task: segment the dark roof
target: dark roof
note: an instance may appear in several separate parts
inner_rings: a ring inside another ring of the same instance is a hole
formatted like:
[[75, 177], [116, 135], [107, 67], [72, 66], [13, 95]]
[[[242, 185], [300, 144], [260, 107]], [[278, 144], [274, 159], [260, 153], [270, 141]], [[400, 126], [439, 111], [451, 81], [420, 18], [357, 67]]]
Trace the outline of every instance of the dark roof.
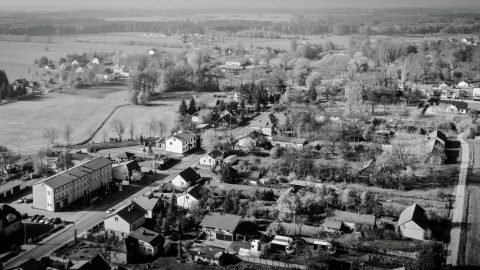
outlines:
[[106, 218], [116, 215], [123, 219], [128, 223], [131, 224], [144, 216], [147, 212], [140, 206], [137, 203], [133, 202], [107, 216]]
[[190, 131], [183, 131], [183, 132], [175, 134], [176, 135], [172, 136], [182, 141], [188, 141], [188, 140], [196, 138], [197, 135], [194, 133]]
[[75, 160], [81, 161], [87, 159], [91, 159], [95, 157], [85, 153], [73, 153], [72, 155], [71, 153], [71, 157], [74, 161]]
[[445, 142], [449, 141], [448, 140], [447, 136], [442, 132], [439, 130], [435, 130], [428, 134], [429, 139], [438, 138]]
[[233, 116], [231, 114], [227, 114], [221, 117], [217, 120], [217, 124], [221, 122], [223, 122], [227, 124], [237, 124], [237, 119]]
[[191, 183], [195, 183], [202, 178], [200, 176], [193, 168], [189, 167], [187, 168], [178, 174], [185, 180], [185, 181]]
[[43, 183], [54, 189], [55, 189], [71, 182], [75, 181], [75, 180], [91, 173], [112, 163], [113, 162], [104, 157], [99, 157], [89, 161], [71, 168], [69, 170], [61, 172], [57, 174], [36, 183], [37, 184]]
[[211, 246], [206, 246], [200, 247], [202, 246], [195, 246], [197, 247], [192, 247], [188, 252], [193, 255], [195, 255], [204, 258], [216, 260], [219, 260], [220, 256], [224, 253], [224, 249]]
[[407, 222], [412, 221], [414, 222], [421, 227], [425, 229], [427, 228], [427, 224], [428, 224], [426, 216], [425, 211], [423, 208], [416, 204], [413, 204], [403, 210], [401, 214], [397, 223], [397, 227]]
[[136, 160], [132, 160], [130, 161], [129, 161], [124, 164], [127, 168], [129, 172], [136, 171], [134, 170], [140, 171], [141, 169], [137, 161]]
[[19, 265], [15, 267], [14, 267], [10, 269], [15, 269], [32, 270], [39, 270], [44, 268], [41, 262], [33, 258], [31, 258], [23, 262]]
[[188, 189], [187, 192], [188, 194], [198, 200], [199, 200], [205, 196], [210, 192], [207, 188], [200, 184], [198, 184]]
[[231, 231], [235, 231], [242, 217], [240, 216], [228, 214], [213, 213], [209, 213], [204, 217], [200, 224], [200, 226]]
[[213, 150], [206, 154], [207, 155], [214, 159], [219, 159], [223, 160], [223, 159], [225, 156], [225, 152], [223, 152], [219, 150], [215, 149], [216, 150]]
[[256, 180], [260, 179], [261, 175], [261, 172], [259, 171], [252, 171], [248, 172], [247, 178], [250, 179], [254, 179]]
[[131, 233], [130, 236], [131, 237], [148, 243], [154, 247], [159, 245], [159, 244], [163, 243], [164, 239], [164, 237], [160, 234], [156, 232], [143, 227], [139, 227], [139, 228]]
[[17, 221], [21, 220], [21, 216], [19, 212], [14, 208], [6, 204], [2, 204], [4, 205], [0, 205], [0, 220], [2, 220], [2, 226], [6, 226]]
[[443, 142], [437, 138], [432, 138], [431, 140], [426, 143], [424, 152], [427, 154], [431, 154], [432, 153], [436, 150], [442, 152], [444, 152], [445, 149], [444, 148], [445, 146]]
[[332, 219], [350, 223], [362, 224], [367, 225], [374, 226], [376, 222], [376, 217], [373, 215], [358, 214], [356, 213], [336, 210], [331, 218]]
[[6, 184], [0, 185], [0, 193], [5, 193], [3, 192], [8, 191], [15, 187], [19, 186], [24, 182], [20, 180], [14, 180], [4, 183]]
[[129, 160], [133, 159], [137, 156], [133, 153], [127, 152], [122, 152], [121, 154], [117, 155], [117, 158]]

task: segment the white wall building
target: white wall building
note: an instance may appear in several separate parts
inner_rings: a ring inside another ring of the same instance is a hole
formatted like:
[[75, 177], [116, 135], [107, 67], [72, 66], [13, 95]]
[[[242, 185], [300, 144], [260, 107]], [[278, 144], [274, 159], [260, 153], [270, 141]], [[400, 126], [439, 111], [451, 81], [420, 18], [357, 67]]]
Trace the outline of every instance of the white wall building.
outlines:
[[200, 181], [201, 177], [195, 170], [190, 167], [188, 167], [188, 168], [179, 173], [173, 180], [172, 178], [172, 185], [176, 187], [186, 188], [192, 186], [196, 184]]
[[39, 209], [50, 211], [57, 211], [67, 206], [73, 202], [80, 199], [85, 199], [89, 202], [92, 198], [92, 192], [103, 187], [107, 188], [112, 179], [112, 163], [109, 159], [102, 157], [98, 157], [57, 174], [40, 181], [33, 185], [33, 207]]
[[170, 137], [165, 140], [165, 150], [168, 152], [182, 154], [191, 150], [197, 148], [197, 142], [198, 138], [197, 134], [194, 133], [189, 131], [183, 131], [185, 132], [180, 132]]
[[104, 224], [105, 230], [115, 233], [115, 235], [124, 237], [137, 229], [142, 226], [145, 222], [145, 214], [147, 213], [144, 209], [134, 202], [133, 202], [104, 217]]

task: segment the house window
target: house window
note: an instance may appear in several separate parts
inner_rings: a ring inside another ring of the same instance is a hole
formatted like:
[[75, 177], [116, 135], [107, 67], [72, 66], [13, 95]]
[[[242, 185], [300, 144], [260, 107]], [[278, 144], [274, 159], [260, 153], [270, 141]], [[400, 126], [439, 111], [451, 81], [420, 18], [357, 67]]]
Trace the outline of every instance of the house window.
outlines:
[[115, 217], [115, 221], [118, 221], [118, 217]]

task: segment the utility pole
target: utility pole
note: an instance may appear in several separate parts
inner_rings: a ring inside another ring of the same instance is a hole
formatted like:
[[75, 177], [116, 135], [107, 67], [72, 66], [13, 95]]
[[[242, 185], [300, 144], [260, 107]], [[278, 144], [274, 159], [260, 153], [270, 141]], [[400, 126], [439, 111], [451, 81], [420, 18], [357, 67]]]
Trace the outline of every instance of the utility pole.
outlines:
[[23, 223], [24, 227], [24, 241], [26, 245], [27, 243], [27, 234], [26, 223]]

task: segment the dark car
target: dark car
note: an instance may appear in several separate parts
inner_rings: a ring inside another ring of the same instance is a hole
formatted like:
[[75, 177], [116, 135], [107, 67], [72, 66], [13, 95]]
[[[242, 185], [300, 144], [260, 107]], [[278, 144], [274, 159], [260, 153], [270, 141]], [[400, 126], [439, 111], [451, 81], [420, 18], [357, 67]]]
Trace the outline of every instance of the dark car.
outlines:
[[36, 214], [35, 215], [31, 217], [31, 218], [32, 223], [35, 219], [36, 221], [36, 218], [40, 215]]

